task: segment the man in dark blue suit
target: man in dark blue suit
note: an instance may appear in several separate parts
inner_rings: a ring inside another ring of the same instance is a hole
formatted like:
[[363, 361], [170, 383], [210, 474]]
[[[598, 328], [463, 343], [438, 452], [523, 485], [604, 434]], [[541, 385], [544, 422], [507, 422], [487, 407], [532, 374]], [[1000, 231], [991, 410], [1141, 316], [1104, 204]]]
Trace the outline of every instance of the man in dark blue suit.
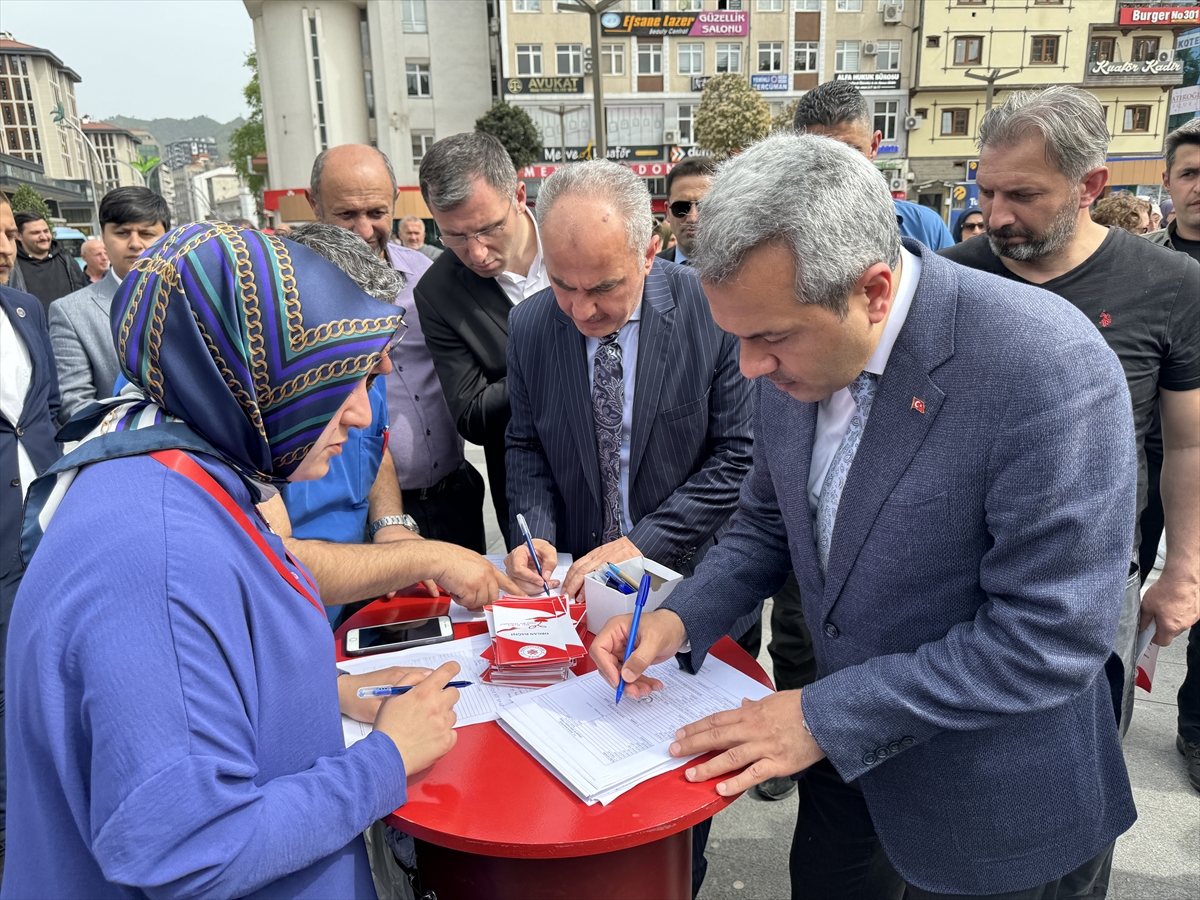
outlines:
[[57, 460], [60, 454], [55, 425], [60, 403], [55, 364], [49, 336], [45, 309], [36, 296], [6, 287], [16, 259], [16, 223], [7, 198], [0, 192], [0, 873], [3, 865], [5, 780], [4, 775], [3, 704], [4, 658], [9, 618], [23, 569], [19, 548], [24, 495], [30, 484]]
[[887, 188], [862, 156], [826, 137], [777, 134], [723, 165], [702, 210], [697, 268], [718, 325], [741, 339], [741, 371], [756, 382], [756, 455], [729, 530], [695, 574], [641, 622], [636, 651], [621, 671], [630, 616], [611, 619], [591, 648], [604, 676], [640, 698], [658, 685], [643, 670], [676, 654], [693, 671], [731, 622], [795, 571], [814, 640], [819, 678], [800, 691], [783, 691], [680, 729], [672, 754], [724, 751], [684, 772], [693, 781], [721, 776], [717, 792], [732, 795], [768, 778], [803, 772], [791, 860], [794, 897], [875, 898], [973, 896], [1031, 898], [1102, 897], [1106, 852], [1136, 818], [1104, 669], [1121, 611], [1134, 523], [1137, 464], [1128, 394], [1119, 362], [1083, 315], [1055, 295], [950, 264], [916, 241], [901, 241]]

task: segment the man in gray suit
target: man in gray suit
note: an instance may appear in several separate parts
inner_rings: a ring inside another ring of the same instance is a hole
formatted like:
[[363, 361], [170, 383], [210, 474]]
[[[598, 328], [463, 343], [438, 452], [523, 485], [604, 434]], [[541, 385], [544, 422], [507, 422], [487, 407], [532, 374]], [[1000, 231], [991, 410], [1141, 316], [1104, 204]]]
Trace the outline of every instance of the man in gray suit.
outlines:
[[[613, 617], [590, 647], [604, 678], [638, 698], [661, 686], [645, 669], [674, 657], [694, 672], [733, 620], [795, 572], [818, 663], [818, 680], [687, 725], [669, 749], [677, 757], [717, 750], [719, 754], [683, 771], [692, 782], [716, 778], [717, 793], [730, 797], [767, 778], [804, 772], [790, 863], [793, 896], [930, 900], [964, 895], [1023, 900], [1104, 896], [1108, 850], [1136, 818], [1105, 667], [1122, 608], [1135, 515], [1137, 460], [1129, 397], [1120, 363], [1085, 316], [1055, 294], [952, 264], [899, 232], [887, 187], [863, 156], [825, 136], [773, 134], [722, 166], [702, 209], [696, 266], [717, 323], [740, 339], [742, 372], [755, 380], [755, 458], [729, 529], [690, 579], [641, 621], [635, 651], [622, 667], [631, 616]], [[1096, 155], [1086, 135], [1077, 132], [1070, 152]]]
[[110, 317], [110, 305], [116, 290], [139, 256], [170, 228], [170, 210], [165, 200], [147, 188], [130, 186], [114, 189], [104, 196], [99, 208], [101, 234], [110, 263], [107, 274], [96, 282], [54, 301], [49, 308], [49, 328], [56, 361], [61, 398], [59, 425], [64, 424], [76, 413], [94, 400], [109, 398], [120, 369], [114, 345]]

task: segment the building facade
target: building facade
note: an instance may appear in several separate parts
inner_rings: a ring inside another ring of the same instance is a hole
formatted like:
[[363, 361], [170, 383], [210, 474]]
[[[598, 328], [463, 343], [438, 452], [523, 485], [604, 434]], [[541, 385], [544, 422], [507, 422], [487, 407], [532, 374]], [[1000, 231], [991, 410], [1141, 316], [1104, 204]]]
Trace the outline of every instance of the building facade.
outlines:
[[82, 128], [89, 142], [95, 150], [102, 169], [100, 176], [102, 180], [102, 196], [115, 188], [123, 186], [145, 186], [145, 180], [132, 163], [140, 161], [140, 139], [128, 130], [102, 121], [84, 121]]
[[920, 5], [916, 75], [911, 92], [908, 146], [915, 198], [948, 216], [971, 202], [970, 181], [980, 119], [986, 113], [988, 84], [978, 78], [993, 76], [993, 103], [1001, 103], [1009, 91], [1037, 89], [1054, 84], [1076, 85], [1093, 93], [1103, 105], [1111, 137], [1109, 152], [1110, 186], [1158, 186], [1169, 108], [1169, 90], [1182, 82], [1182, 64], [1173, 58], [1175, 33], [1196, 26], [1200, 10], [1192, 0], [1179, 0], [1171, 5], [1110, 0], [947, 0]]
[[145, 185], [164, 198], [170, 208], [174, 208], [176, 194], [172, 171], [164, 155], [165, 149], [154, 135], [145, 130], [136, 128], [129, 131], [139, 140], [138, 152], [143, 161], [157, 158], [159, 162], [148, 174]]
[[[415, 188], [420, 160], [436, 139], [473, 129], [475, 120], [491, 106], [494, 95], [487, 0], [398, 0], [243, 0], [254, 25], [267, 147], [267, 190], [265, 204], [275, 220], [294, 221], [307, 216], [301, 192], [308, 184], [313, 161], [318, 152], [344, 143], [375, 145], [389, 157], [401, 188]], [[396, 215], [425, 210], [417, 192], [402, 189]], [[275, 201], [285, 194], [285, 210]]]
[[196, 158], [201, 156], [213, 159], [218, 158], [218, 149], [216, 140], [211, 137], [191, 137], [175, 141], [165, 146], [162, 158], [169, 169], [178, 169], [195, 162]]

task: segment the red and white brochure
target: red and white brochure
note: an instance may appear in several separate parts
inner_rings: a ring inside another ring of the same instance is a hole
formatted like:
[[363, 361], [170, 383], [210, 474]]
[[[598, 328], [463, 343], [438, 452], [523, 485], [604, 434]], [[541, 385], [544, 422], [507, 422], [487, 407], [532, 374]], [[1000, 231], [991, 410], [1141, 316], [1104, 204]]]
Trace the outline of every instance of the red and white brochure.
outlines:
[[569, 609], [569, 602], [565, 596], [546, 598], [523, 598], [505, 597], [492, 604], [488, 614], [489, 628], [493, 634], [494, 662], [497, 667], [506, 667], [570, 665], [573, 660], [583, 656], [585, 651]]

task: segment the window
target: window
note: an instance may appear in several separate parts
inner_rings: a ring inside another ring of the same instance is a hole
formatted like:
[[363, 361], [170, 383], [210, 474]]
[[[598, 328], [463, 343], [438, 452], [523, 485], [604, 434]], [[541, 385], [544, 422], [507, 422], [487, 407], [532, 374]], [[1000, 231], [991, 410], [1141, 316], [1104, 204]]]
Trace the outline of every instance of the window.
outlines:
[[625, 74], [625, 59], [624, 44], [603, 44], [601, 50], [601, 75], [615, 75], [619, 76]]
[[542, 56], [542, 48], [540, 44], [516, 44], [517, 75], [522, 76], [539, 76], [543, 75]]
[[407, 94], [411, 97], [431, 97], [431, 85], [429, 63], [406, 63]]
[[1114, 38], [1108, 37], [1094, 38], [1091, 42], [1089, 52], [1089, 62], [1097, 62], [1112, 61], [1114, 58], [1114, 49], [1115, 43]]
[[954, 65], [978, 65], [981, 60], [982, 36], [964, 36], [954, 38]]
[[687, 43], [678, 45], [678, 73], [682, 75], [692, 75], [697, 76], [703, 74], [703, 43]]
[[680, 11], [701, 11], [703, 8], [703, 0], [678, 0], [678, 6]]
[[957, 0], [958, 5], [983, 5], [987, 3], [987, 0]]
[[838, 12], [862, 12], [862, 0], [836, 0], [835, 9]]
[[637, 51], [638, 75], [644, 76], [662, 75], [662, 42], [646, 43], [638, 43]]
[[876, 71], [898, 71], [900, 67], [901, 41], [897, 40], [877, 41]]
[[412, 149], [412, 153], [414, 165], [419, 165], [424, 156], [434, 144], [434, 137], [432, 133], [413, 132], [411, 135]]
[[757, 11], [762, 12], [783, 12], [783, 0], [757, 0]]
[[637, 12], [656, 12], [663, 11], [663, 0], [632, 0], [632, 11]]
[[792, 0], [792, 12], [821, 12], [821, 0]]
[[541, 0], [513, 0], [513, 11], [520, 13], [524, 12], [533, 13], [537, 13], [541, 12]]
[[737, 73], [741, 72], [741, 43], [717, 43], [716, 48], [716, 73], [723, 73], [728, 72]]
[[861, 41], [853, 41], [837, 41], [835, 52], [835, 72], [859, 72]]
[[1149, 132], [1149, 126], [1151, 107], [1147, 105], [1126, 106], [1124, 110], [1124, 121], [1123, 130], [1127, 132]]
[[793, 72], [817, 72], [817, 64], [819, 43], [815, 41], [795, 41], [794, 46], [794, 55]]
[[1136, 38], [1133, 40], [1132, 53], [1132, 60], [1138, 62], [1156, 59], [1159, 50], [1159, 38]]
[[896, 136], [898, 113], [898, 101], [892, 100], [890, 101], [875, 101], [874, 106], [874, 113], [873, 130], [881, 132], [883, 140], [894, 140]]
[[926, 48], [936, 48], [940, 47], [940, 36], [928, 36], [926, 39]]
[[942, 111], [941, 118], [941, 135], [946, 136], [968, 136], [969, 108], [947, 108]]
[[758, 47], [758, 72], [782, 72], [782, 42], [759, 42]]
[[404, 32], [411, 33], [427, 33], [428, 29], [426, 11], [426, 0], [402, 0], [402, 27]]
[[311, 70], [313, 74], [314, 91], [317, 103], [318, 123], [318, 132], [322, 151], [328, 148], [327, 132], [323, 92], [323, 85], [316, 16], [309, 16], [309, 29], [311, 60]]
[[724, 10], [739, 11], [743, 9], [743, 0], [718, 0], [717, 5], [718, 10]]
[[678, 119], [679, 141], [680, 145], [690, 145], [694, 144], [694, 117], [697, 104], [680, 104], [678, 108]]
[[1034, 35], [1031, 40], [1030, 64], [1057, 64], [1058, 58], [1059, 37], [1051, 35]]
[[561, 76], [582, 75], [582, 44], [556, 44], [556, 73]]

